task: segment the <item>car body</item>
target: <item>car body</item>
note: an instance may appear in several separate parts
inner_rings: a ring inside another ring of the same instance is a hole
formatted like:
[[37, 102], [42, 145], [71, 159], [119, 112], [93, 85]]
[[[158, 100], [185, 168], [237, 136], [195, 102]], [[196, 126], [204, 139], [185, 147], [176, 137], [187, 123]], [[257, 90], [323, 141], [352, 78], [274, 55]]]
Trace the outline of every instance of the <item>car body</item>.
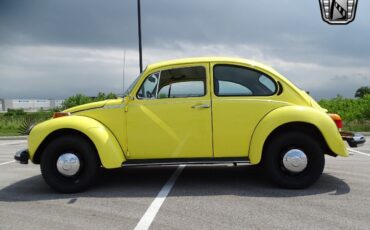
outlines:
[[[245, 162], [256, 165], [262, 163], [275, 182], [284, 187], [293, 188], [304, 188], [315, 182], [322, 173], [324, 166], [324, 154], [346, 157], [348, 153], [337, 126], [331, 117], [304, 91], [297, 88], [287, 79], [273, 69], [257, 62], [239, 58], [203, 57], [167, 61], [149, 65], [145, 69], [130, 87], [124, 97], [116, 99], [87, 104], [68, 109], [58, 114], [54, 118], [41, 123], [32, 128], [28, 140], [28, 150], [22, 153], [23, 162], [30, 160], [34, 163], [41, 164], [41, 171], [47, 183], [57, 191], [66, 192], [75, 192], [83, 190], [90, 184], [96, 172], [95, 168], [101, 166], [107, 169], [119, 168], [128, 165], [154, 164]], [[18, 153], [16, 159], [21, 160], [21, 153]]]

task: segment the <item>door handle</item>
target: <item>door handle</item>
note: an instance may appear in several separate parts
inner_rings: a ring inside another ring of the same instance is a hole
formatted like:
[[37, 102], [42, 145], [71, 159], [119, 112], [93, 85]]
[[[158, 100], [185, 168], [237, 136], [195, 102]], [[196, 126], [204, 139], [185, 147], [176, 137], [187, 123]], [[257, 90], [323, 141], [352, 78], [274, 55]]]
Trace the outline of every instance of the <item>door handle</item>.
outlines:
[[210, 105], [206, 104], [197, 104], [195, 105], [194, 105], [190, 108], [197, 109], [210, 108]]

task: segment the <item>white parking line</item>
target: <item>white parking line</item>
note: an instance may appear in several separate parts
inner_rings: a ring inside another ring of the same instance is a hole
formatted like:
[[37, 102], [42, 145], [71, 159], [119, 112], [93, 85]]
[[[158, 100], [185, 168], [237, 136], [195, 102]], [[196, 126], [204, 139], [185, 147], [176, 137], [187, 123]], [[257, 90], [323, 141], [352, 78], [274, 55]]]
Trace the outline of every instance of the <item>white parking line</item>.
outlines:
[[10, 142], [0, 143], [0, 146], [10, 145], [17, 144], [25, 143], [28, 141], [25, 140], [23, 141]]
[[2, 165], [11, 164], [9, 163], [14, 163], [16, 161], [14, 160], [6, 162], [3, 163], [0, 163], [0, 167]]
[[351, 149], [348, 149], [348, 151], [355, 153], [361, 154], [366, 156], [370, 157], [370, 154], [369, 154], [355, 150]]
[[158, 194], [138, 223], [135, 228], [135, 230], [145, 230], [149, 229], [150, 226], [155, 217], [164, 201], [168, 195], [176, 181], [176, 180], [182, 171], [184, 169], [185, 165], [180, 165], [172, 175], [166, 183], [159, 192]]

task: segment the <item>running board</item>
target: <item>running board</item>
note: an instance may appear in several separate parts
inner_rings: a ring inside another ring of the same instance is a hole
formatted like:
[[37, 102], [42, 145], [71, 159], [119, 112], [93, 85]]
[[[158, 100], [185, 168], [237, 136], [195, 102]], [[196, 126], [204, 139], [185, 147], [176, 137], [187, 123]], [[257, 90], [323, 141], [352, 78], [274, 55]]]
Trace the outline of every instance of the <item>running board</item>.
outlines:
[[234, 158], [188, 158], [166, 159], [133, 159], [125, 161], [122, 165], [123, 167], [134, 166], [150, 166], [171, 165], [183, 165], [181, 164], [188, 165], [211, 164], [238, 164], [236, 163], [250, 164], [250, 163], [249, 159], [245, 157], [241, 158], [240, 157], [236, 158], [232, 157]]

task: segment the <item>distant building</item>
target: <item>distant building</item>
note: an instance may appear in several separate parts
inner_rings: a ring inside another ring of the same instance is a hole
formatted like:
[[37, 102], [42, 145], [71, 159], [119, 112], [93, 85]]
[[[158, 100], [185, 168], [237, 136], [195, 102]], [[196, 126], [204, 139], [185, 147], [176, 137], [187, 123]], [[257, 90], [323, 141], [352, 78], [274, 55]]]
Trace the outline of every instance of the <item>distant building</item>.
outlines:
[[50, 107], [53, 108], [60, 108], [61, 107], [63, 102], [65, 101], [63, 100], [50, 100]]
[[56, 108], [61, 107], [62, 104], [64, 100], [56, 100], [36, 99], [0, 99], [0, 111], [5, 112], [9, 109], [22, 109], [27, 112], [35, 112], [41, 110], [47, 110]]
[[0, 112], [1, 112], [5, 110], [4, 106], [4, 102], [3, 99], [0, 99]]

